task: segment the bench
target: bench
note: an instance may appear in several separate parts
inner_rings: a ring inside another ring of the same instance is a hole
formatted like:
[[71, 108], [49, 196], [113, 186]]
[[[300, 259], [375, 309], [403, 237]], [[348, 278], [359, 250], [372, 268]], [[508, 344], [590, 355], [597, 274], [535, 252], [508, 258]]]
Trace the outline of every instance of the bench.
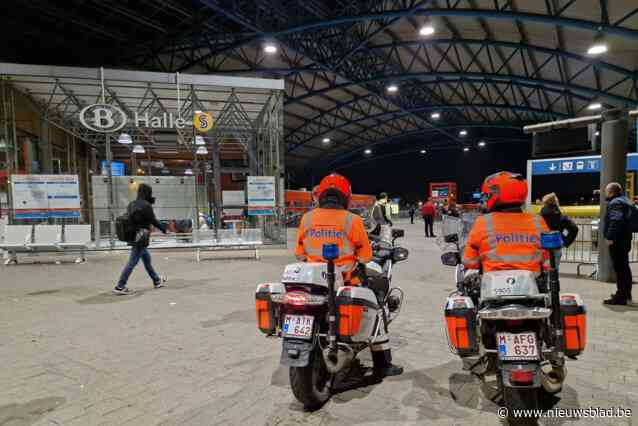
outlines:
[[91, 241], [91, 225], [43, 225], [5, 225], [5, 241], [0, 245], [0, 249], [6, 250], [9, 256], [4, 265], [12, 263], [18, 264], [17, 253], [61, 253], [79, 251], [81, 256], [75, 260], [77, 264], [86, 261], [85, 255], [85, 251]]
[[7, 265], [11, 263], [17, 263], [17, 253], [22, 252], [30, 252], [31, 250], [27, 245], [32, 243], [32, 233], [33, 229], [32, 225], [5, 225], [4, 240], [0, 245], [0, 249], [8, 251], [8, 257], [4, 264]]

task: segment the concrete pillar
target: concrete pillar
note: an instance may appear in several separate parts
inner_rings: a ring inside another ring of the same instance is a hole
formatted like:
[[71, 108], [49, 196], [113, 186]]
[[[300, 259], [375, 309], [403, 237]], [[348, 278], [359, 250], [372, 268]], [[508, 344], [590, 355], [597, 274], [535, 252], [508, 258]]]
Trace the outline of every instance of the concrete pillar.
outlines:
[[220, 230], [222, 211], [222, 200], [221, 177], [221, 163], [219, 143], [216, 136], [212, 142], [213, 177], [214, 193], [213, 201], [214, 203], [214, 218], [216, 234], [217, 236], [219, 228]]
[[605, 282], [612, 282], [616, 279], [603, 231], [605, 224], [606, 209], [605, 188], [610, 182], [618, 182], [625, 188], [626, 178], [627, 146], [628, 128], [628, 115], [626, 110], [611, 110], [603, 112], [603, 121], [601, 134], [602, 140], [601, 149], [600, 198], [600, 219], [598, 238], [599, 253], [598, 258], [598, 280]]
[[52, 150], [49, 138], [50, 134], [49, 122], [42, 118], [41, 123], [41, 129], [39, 143], [38, 145], [40, 157], [39, 156], [40, 164], [40, 173], [45, 174], [49, 174], [53, 173], [52, 156]]

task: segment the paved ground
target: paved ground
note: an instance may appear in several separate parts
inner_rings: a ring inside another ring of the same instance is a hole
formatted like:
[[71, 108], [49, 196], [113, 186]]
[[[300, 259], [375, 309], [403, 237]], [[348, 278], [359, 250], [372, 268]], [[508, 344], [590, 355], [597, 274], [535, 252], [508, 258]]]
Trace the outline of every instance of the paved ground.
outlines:
[[[125, 260], [123, 254], [93, 256], [87, 264], [25, 264], [0, 269], [0, 425], [91, 425], [104, 424], [155, 425], [294, 425], [369, 424], [498, 425], [497, 406], [486, 398], [492, 389], [462, 370], [461, 362], [448, 351], [442, 324], [441, 304], [452, 288], [451, 270], [439, 264], [439, 252], [433, 242], [423, 240], [421, 225], [407, 226], [405, 245], [411, 250], [411, 258], [395, 269], [395, 282], [407, 291], [407, 302], [392, 331], [395, 360], [406, 367], [405, 374], [376, 385], [340, 393], [318, 412], [306, 413], [294, 399], [288, 387], [287, 370], [279, 366], [280, 342], [260, 335], [255, 326], [253, 293], [257, 282], [277, 280], [284, 265], [293, 258], [284, 250], [265, 252], [261, 261], [212, 259], [196, 264], [192, 255], [160, 253], [153, 255], [157, 269], [169, 276], [169, 287], [154, 291], [140, 265], [129, 284], [136, 294], [118, 297], [109, 293]], [[638, 411], [638, 308], [606, 308], [599, 302], [611, 292], [611, 286], [566, 275], [562, 282], [563, 288], [583, 294], [589, 309], [589, 345], [585, 356], [568, 364], [569, 375], [558, 407], [625, 407]], [[623, 425], [638, 421], [613, 419], [581, 420], [573, 423]], [[552, 419], [539, 424], [558, 425], [574, 420]]]

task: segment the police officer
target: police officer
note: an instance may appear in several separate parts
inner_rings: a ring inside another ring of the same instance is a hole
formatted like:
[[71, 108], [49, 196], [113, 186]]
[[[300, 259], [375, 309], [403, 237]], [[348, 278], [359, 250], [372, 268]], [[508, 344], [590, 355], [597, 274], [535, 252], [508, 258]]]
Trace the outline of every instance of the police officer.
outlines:
[[[352, 213], [347, 210], [352, 194], [350, 183], [346, 178], [338, 174], [332, 174], [325, 177], [321, 182], [317, 191], [319, 207], [303, 215], [299, 228], [295, 253], [298, 260], [312, 262], [325, 262], [322, 253], [323, 244], [337, 244], [339, 248], [339, 258], [335, 260], [335, 265], [344, 271], [344, 281], [350, 285], [359, 285], [359, 280], [351, 275], [359, 263], [367, 263], [372, 258], [372, 249], [361, 217]], [[374, 367], [374, 374], [379, 378], [398, 375], [403, 372], [403, 368], [392, 364], [391, 354], [388, 335], [380, 335], [376, 342], [371, 348]]]
[[549, 254], [540, 246], [540, 234], [549, 230], [542, 217], [523, 212], [522, 208], [527, 196], [527, 182], [521, 175], [508, 172], [499, 172], [486, 178], [482, 187], [482, 200], [485, 214], [477, 218], [469, 235], [463, 258], [463, 265], [469, 269], [478, 269], [482, 266], [484, 272], [500, 270], [528, 270], [536, 273], [549, 268]]

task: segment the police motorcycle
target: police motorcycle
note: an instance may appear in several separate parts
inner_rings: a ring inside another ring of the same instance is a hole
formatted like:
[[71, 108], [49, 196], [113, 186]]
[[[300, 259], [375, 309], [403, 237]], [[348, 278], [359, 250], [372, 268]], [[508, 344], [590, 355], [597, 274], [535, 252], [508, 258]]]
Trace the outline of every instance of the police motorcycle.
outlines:
[[318, 408], [330, 398], [338, 373], [347, 374], [349, 368], [359, 353], [372, 345], [386, 333], [388, 325], [399, 315], [405, 294], [399, 287], [391, 287], [393, 265], [408, 258], [408, 250], [395, 244], [396, 239], [404, 237], [404, 230], [392, 229], [390, 241], [370, 235], [374, 258], [365, 265], [359, 265], [362, 284], [358, 286], [344, 285], [342, 272], [334, 262], [339, 256], [337, 245], [331, 244], [324, 245], [322, 254], [327, 263], [294, 263], [286, 266], [280, 283], [261, 283], [256, 290], [256, 312], [258, 329], [268, 337], [282, 337], [281, 364], [289, 367], [289, 379], [293, 394], [307, 409]]
[[586, 310], [580, 295], [560, 292], [559, 275], [554, 255], [562, 246], [561, 235], [557, 231], [541, 235], [541, 246], [550, 252], [550, 271], [537, 280], [532, 272], [521, 270], [496, 271], [486, 273], [465, 271], [461, 261], [463, 235], [458, 233], [448, 234], [443, 237], [448, 248], [442, 255], [442, 264], [456, 267], [455, 273], [457, 288], [447, 299], [444, 310], [449, 347], [453, 353], [471, 362], [469, 370], [481, 377], [496, 374], [497, 388], [510, 417], [515, 409], [537, 409], [545, 394], [558, 394], [566, 377], [565, 357], [574, 358], [583, 352], [586, 342]]

